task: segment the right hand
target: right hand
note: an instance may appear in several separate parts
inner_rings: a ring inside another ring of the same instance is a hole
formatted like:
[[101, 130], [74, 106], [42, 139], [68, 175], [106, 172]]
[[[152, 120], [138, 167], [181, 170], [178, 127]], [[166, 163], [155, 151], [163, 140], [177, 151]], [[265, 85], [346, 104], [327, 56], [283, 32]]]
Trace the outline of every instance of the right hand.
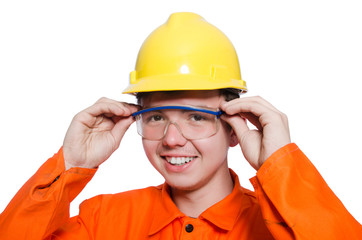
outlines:
[[91, 168], [95, 168], [108, 159], [114, 151], [118, 148], [123, 137], [128, 128], [134, 121], [132, 114], [138, 110], [137, 105], [128, 104], [105, 98], [100, 98], [95, 104], [75, 115], [66, 134], [63, 145], [63, 152], [66, 170], [73, 167]]

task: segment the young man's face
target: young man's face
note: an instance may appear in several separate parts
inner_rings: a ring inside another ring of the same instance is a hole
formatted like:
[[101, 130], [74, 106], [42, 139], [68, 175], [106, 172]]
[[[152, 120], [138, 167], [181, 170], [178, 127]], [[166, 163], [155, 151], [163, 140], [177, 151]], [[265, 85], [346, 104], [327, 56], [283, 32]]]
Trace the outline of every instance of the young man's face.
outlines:
[[[152, 165], [159, 171], [169, 185], [173, 188], [181, 190], [194, 190], [223, 181], [230, 177], [227, 162], [227, 154], [229, 146], [232, 145], [232, 140], [233, 133], [230, 127], [224, 122], [219, 119], [219, 127], [217, 133], [204, 139], [190, 140], [185, 138], [174, 124], [170, 124], [163, 138], [159, 140], [148, 140], [143, 137], [143, 144], [145, 152]], [[224, 97], [220, 95], [218, 90], [210, 91], [183, 91], [172, 93], [155, 92], [147, 96], [142, 99], [142, 104], [144, 108], [169, 105], [184, 105], [217, 109], [224, 100]], [[179, 115], [177, 111], [172, 110], [166, 111], [167, 117], [171, 122], [178, 123], [179, 119], [177, 119]], [[169, 163], [173, 157], [175, 162], [179, 159], [191, 161], [181, 165]]]

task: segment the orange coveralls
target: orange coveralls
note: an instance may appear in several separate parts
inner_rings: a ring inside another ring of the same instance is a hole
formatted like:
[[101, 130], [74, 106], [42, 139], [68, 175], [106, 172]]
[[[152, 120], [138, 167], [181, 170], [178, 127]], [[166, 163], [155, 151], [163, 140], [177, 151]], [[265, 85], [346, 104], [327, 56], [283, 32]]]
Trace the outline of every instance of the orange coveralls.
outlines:
[[37, 172], [19, 191], [0, 216], [0, 240], [31, 239], [128, 239], [132, 240], [145, 239], [256, 239], [278, 239], [282, 240], [295, 239], [329, 239], [362, 239], [362, 227], [348, 212], [340, 201], [330, 189], [313, 165], [295, 144], [290, 144], [276, 151], [262, 166], [254, 178], [250, 180], [254, 187], [255, 193], [241, 187], [236, 174], [231, 171], [235, 186], [231, 194], [205, 211], [197, 218], [190, 218], [179, 211], [171, 199], [168, 184], [116, 194], [100, 195], [81, 203], [79, 216], [69, 218], [69, 204], [91, 179], [95, 173], [95, 169], [74, 168], [64, 171], [64, 163], [62, 149], [45, 163]]

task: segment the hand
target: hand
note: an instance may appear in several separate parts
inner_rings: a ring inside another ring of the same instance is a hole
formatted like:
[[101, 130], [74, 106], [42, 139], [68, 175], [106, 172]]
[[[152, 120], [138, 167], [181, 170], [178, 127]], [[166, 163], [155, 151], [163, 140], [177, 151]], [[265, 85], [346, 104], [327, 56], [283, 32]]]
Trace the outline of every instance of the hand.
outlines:
[[[235, 99], [229, 102], [226, 102], [221, 105], [221, 109], [226, 113], [220, 117], [229, 124], [233, 129], [246, 160], [250, 163], [252, 167], [258, 170], [268, 157], [270, 157], [275, 151], [291, 142], [287, 116], [279, 111], [267, 101], [260, 97], [247, 97], [245, 98]], [[252, 130], [251, 131], [247, 125], [246, 120], [252, 123], [257, 129]]]
[[66, 134], [63, 145], [63, 152], [66, 170], [72, 167], [94, 168], [98, 166], [110, 157], [113, 152], [119, 147], [121, 140], [128, 128], [134, 121], [134, 120], [131, 114], [138, 110], [138, 106], [119, 102], [106, 98], [102, 98], [95, 103], [95, 104], [79, 113], [74, 117]]

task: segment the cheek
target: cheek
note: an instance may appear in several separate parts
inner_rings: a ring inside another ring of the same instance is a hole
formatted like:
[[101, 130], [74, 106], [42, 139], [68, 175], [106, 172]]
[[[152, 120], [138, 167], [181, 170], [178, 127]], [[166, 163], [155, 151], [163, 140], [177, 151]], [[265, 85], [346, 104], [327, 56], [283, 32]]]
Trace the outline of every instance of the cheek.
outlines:
[[224, 160], [227, 155], [227, 152], [229, 148], [230, 144], [230, 134], [227, 130], [226, 128], [220, 127], [219, 131], [213, 136], [209, 138], [196, 141], [193, 142], [194, 145], [202, 155], [204, 157], [217, 160], [222, 159]]
[[157, 146], [158, 142], [156, 141], [143, 140], [145, 139], [142, 140], [143, 148], [147, 157], [151, 163], [153, 165], [154, 165], [154, 161], [156, 154]]

